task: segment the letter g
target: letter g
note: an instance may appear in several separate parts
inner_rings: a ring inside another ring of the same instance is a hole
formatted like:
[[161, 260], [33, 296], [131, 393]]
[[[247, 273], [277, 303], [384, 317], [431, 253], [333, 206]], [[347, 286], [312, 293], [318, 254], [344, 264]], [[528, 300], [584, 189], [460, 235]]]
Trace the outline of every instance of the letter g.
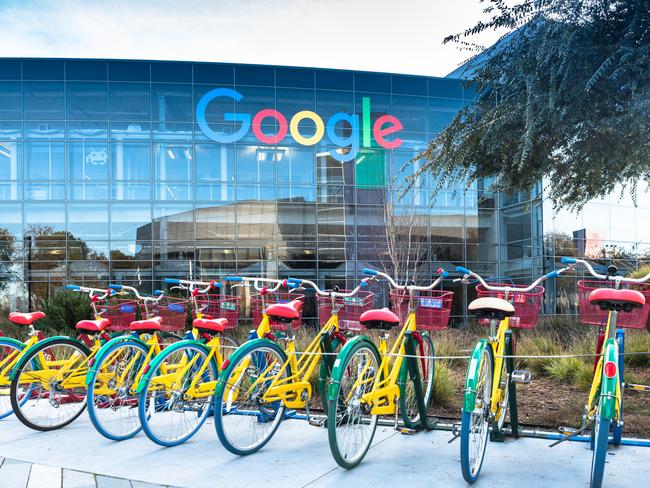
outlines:
[[210, 91], [203, 95], [198, 104], [196, 110], [196, 118], [200, 128], [207, 137], [219, 143], [232, 143], [243, 138], [250, 128], [251, 118], [250, 114], [224, 113], [224, 120], [229, 121], [238, 121], [242, 123], [241, 127], [237, 131], [232, 134], [227, 134], [223, 132], [218, 132], [211, 129], [206, 120], [206, 109], [210, 102], [219, 97], [225, 97], [233, 99], [235, 101], [240, 101], [243, 97], [240, 93], [232, 89], [226, 88], [218, 88]]

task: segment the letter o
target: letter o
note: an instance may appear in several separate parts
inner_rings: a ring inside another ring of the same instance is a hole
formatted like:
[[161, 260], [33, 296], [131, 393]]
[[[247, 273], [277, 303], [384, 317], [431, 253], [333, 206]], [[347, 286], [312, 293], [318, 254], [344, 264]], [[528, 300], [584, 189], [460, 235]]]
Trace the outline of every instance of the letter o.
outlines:
[[[273, 109], [263, 109], [256, 114], [253, 119], [252, 126], [253, 132], [256, 138], [261, 142], [265, 144], [276, 144], [283, 140], [287, 133], [288, 127], [286, 118], [279, 112]], [[261, 128], [262, 122], [266, 118], [275, 118], [279, 124], [278, 132], [274, 135], [268, 135], [263, 132]]]
[[[311, 111], [300, 111], [293, 116], [290, 123], [290, 132], [295, 141], [302, 145], [309, 146], [317, 144], [322, 138], [325, 130], [323, 121], [319, 115]], [[299, 129], [299, 123], [305, 119], [309, 119], [313, 121], [316, 127], [314, 135], [310, 137], [305, 137], [300, 134]]]

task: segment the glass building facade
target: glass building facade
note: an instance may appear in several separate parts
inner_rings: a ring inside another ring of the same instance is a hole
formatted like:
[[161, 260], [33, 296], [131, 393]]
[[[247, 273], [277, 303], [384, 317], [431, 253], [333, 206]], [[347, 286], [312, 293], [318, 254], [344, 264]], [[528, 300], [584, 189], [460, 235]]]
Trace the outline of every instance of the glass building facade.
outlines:
[[[0, 59], [0, 222], [2, 303], [19, 308], [27, 296], [46, 297], [66, 283], [104, 286], [111, 280], [148, 289], [160, 288], [163, 277], [219, 278], [230, 274], [304, 277], [318, 280], [322, 286], [352, 286], [364, 266], [381, 267], [391, 244], [385, 232], [388, 208], [395, 235], [408, 234], [418, 240], [417, 275], [426, 280], [440, 266], [451, 271], [459, 263], [488, 275], [532, 276], [543, 265], [541, 197], [493, 195], [480, 183], [468, 188], [448, 188], [432, 198], [430, 176], [421, 176], [403, 199], [394, 198], [420, 163], [411, 161], [471, 98], [461, 80], [365, 72], [211, 63], [38, 59]], [[466, 296], [455, 302], [456, 314], [462, 313]], [[398, 120], [399, 131], [382, 131]]]

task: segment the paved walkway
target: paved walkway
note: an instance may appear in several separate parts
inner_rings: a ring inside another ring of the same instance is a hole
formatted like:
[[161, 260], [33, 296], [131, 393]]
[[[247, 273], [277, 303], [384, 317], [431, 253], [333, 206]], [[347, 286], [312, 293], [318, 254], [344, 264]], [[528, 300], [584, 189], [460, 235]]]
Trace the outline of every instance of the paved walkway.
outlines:
[[[424, 432], [411, 436], [399, 434], [389, 427], [379, 427], [371, 449], [362, 464], [350, 472], [338, 468], [329, 451], [326, 430], [296, 420], [284, 422], [273, 440], [258, 453], [247, 457], [238, 457], [230, 454], [220, 445], [211, 418], [196, 437], [186, 444], [172, 448], [162, 448], [152, 443], [143, 434], [122, 443], [110, 441], [98, 435], [85, 414], [73, 424], [59, 431], [43, 433], [29, 430], [13, 417], [0, 421], [0, 457], [6, 458], [0, 468], [0, 487], [5, 488], [130, 488], [159, 487], [213, 488], [217, 486], [232, 488], [256, 486], [292, 488], [308, 486], [312, 488], [355, 486], [379, 486], [394, 485], [455, 487], [467, 488], [459, 471], [459, 440], [450, 444], [451, 433], [443, 431]], [[525, 438], [489, 445], [480, 480], [476, 487], [588, 487], [591, 452], [586, 443], [567, 442], [550, 449], [548, 441]], [[626, 446], [609, 451], [605, 485], [610, 488], [647, 485], [650, 448]]]

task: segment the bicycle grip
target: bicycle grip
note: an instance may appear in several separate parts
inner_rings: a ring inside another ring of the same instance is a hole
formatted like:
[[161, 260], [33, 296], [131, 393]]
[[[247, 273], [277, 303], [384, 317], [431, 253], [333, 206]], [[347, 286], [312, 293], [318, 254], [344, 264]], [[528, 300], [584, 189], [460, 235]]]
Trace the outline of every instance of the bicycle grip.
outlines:
[[226, 278], [225, 276], [225, 281], [232, 282], [241, 282], [244, 280], [240, 277], [232, 276], [227, 276]]
[[69, 284], [71, 285], [66, 285], [65, 288], [69, 290], [80, 290], [80, 286], [76, 285], [75, 285]]
[[564, 264], [575, 264], [577, 263], [577, 259], [576, 258], [566, 257], [562, 257], [560, 261]]
[[368, 268], [364, 268], [362, 269], [362, 273], [363, 273], [370, 276], [376, 276], [378, 273], [378, 271]]
[[464, 274], [469, 275], [472, 273], [471, 270], [461, 266], [456, 266], [456, 271]]
[[302, 283], [302, 279], [291, 278], [287, 278], [286, 282], [294, 288], [300, 286]]
[[108, 287], [109, 288], [116, 290], [121, 290], [123, 286], [118, 284], [109, 284]]
[[180, 281], [179, 279], [169, 278], [164, 278], [163, 281], [168, 284], [179, 285], [180, 285]]
[[154, 297], [156, 295], [163, 295], [165, 292], [162, 290], [154, 290], [153, 293]]

